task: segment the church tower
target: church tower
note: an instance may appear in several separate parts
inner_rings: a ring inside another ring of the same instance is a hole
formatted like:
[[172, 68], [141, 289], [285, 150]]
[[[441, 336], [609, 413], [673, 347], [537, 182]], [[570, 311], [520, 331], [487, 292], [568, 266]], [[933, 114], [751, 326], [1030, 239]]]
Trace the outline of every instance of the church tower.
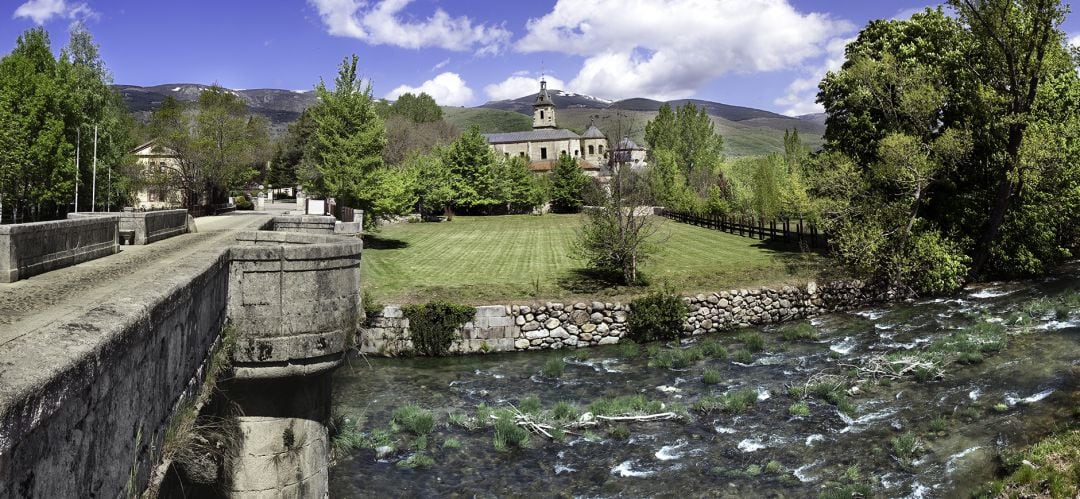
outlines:
[[547, 89], [546, 82], [542, 77], [540, 90], [533, 105], [534, 109], [534, 116], [533, 129], [556, 129], [555, 112], [555, 107]]

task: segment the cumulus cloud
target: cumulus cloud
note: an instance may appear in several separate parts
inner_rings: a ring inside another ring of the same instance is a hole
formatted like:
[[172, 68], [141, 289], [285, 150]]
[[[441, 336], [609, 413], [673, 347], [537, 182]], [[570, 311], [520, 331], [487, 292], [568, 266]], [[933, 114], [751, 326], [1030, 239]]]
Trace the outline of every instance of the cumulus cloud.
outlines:
[[437, 9], [429, 18], [418, 21], [405, 20], [406, 16], [401, 12], [414, 0], [383, 0], [369, 3], [363, 0], [307, 0], [317, 9], [330, 35], [355, 38], [374, 45], [384, 44], [413, 49], [434, 47], [457, 51], [474, 51], [480, 55], [498, 53], [509, 40], [510, 32], [499, 26], [491, 26], [475, 23], [466, 16], [452, 17], [442, 9]]
[[65, 0], [29, 0], [16, 8], [12, 18], [28, 18], [40, 25], [55, 17], [77, 20], [83, 20], [95, 18], [99, 15], [84, 2], [69, 3]]
[[473, 100], [474, 94], [459, 74], [451, 72], [444, 72], [416, 87], [405, 85], [399, 86], [386, 95], [387, 99], [394, 100], [404, 93], [418, 94], [422, 92], [428, 94], [439, 104], [445, 106], [462, 106], [468, 104]]
[[1077, 33], [1070, 38], [1069, 43], [1072, 47], [1080, 48], [1080, 33]]
[[854, 29], [850, 23], [816, 13], [802, 14], [784, 0], [580, 0], [559, 0], [551, 12], [542, 17], [528, 21], [526, 34], [514, 45], [521, 52], [553, 51], [585, 57], [581, 70], [569, 84], [573, 90], [613, 98], [644, 96], [661, 99], [690, 97], [708, 81], [730, 72], [748, 73], [786, 69], [823, 54], [828, 40]]
[[[528, 72], [523, 72], [519, 71], [501, 82], [485, 86], [484, 90], [490, 100], [500, 100], [515, 99], [524, 96], [537, 93], [539, 89], [539, 78], [534, 76], [530, 76]], [[549, 89], [567, 89], [565, 82], [557, 78], [549, 76], [545, 76]]]
[[815, 102], [819, 84], [829, 71], [838, 71], [846, 60], [845, 47], [856, 38], [837, 38], [830, 41], [827, 45], [826, 56], [820, 65], [811, 68], [806, 76], [798, 78], [787, 87], [785, 95], [774, 100], [774, 104], [785, 107], [783, 114], [791, 116], [824, 112], [824, 107]]

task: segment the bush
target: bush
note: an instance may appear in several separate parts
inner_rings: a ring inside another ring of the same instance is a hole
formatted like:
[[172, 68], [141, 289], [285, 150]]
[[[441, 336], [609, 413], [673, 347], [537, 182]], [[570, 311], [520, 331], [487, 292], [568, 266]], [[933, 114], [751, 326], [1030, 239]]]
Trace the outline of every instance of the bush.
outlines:
[[233, 200], [237, 210], [253, 210], [255, 205], [244, 196], [236, 196]]
[[422, 355], [433, 356], [445, 356], [453, 342], [458, 339], [457, 330], [474, 317], [475, 309], [471, 307], [443, 302], [433, 302], [423, 305], [403, 306], [402, 313], [409, 321], [412, 341], [417, 352]]
[[629, 333], [630, 338], [638, 342], [646, 342], [658, 340], [669, 340], [678, 338], [682, 329], [683, 323], [688, 313], [688, 308], [681, 298], [669, 289], [654, 292], [645, 297], [634, 300], [631, 305], [631, 312], [628, 319]]
[[368, 290], [364, 290], [362, 297], [362, 305], [365, 315], [365, 320], [370, 323], [371, 320], [377, 315], [382, 313], [384, 307], [382, 303], [375, 299], [374, 295]]

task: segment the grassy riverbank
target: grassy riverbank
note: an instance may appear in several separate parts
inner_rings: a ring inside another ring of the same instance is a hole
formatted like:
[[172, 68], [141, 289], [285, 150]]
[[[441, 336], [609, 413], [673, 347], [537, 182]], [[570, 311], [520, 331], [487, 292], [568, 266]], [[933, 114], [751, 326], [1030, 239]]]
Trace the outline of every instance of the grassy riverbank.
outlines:
[[[364, 287], [382, 301], [410, 303], [439, 299], [471, 304], [590, 297], [624, 298], [645, 292], [643, 288], [626, 288], [599, 281], [582, 270], [583, 264], [574, 256], [573, 242], [582, 220], [581, 215], [550, 215], [539, 216], [457, 217], [449, 223], [424, 223], [392, 225], [365, 239], [364, 268]], [[708, 291], [760, 285], [796, 284], [819, 276], [827, 266], [823, 257], [786, 250], [758, 240], [658, 219], [657, 254], [641, 269], [653, 287], [666, 282], [683, 292]]]

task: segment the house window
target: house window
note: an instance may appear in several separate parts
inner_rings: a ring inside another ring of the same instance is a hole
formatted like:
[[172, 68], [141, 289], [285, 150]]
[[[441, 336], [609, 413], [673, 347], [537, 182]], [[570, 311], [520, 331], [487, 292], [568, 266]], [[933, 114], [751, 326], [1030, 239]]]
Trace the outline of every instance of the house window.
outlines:
[[595, 153], [595, 148], [593, 145], [589, 145], [588, 148], [588, 154], [590, 155], [594, 155]]
[[525, 152], [521, 152], [519, 153], [520, 157], [524, 157], [526, 156]]
[[506, 158], [508, 159], [510, 156], [509, 152], [505, 152], [507, 153], [504, 153]]
[[574, 155], [575, 157], [579, 156], [580, 152], [579, 150], [575, 150]]
[[545, 119], [545, 114], [543, 110], [541, 110], [540, 113], [540, 118], [541, 120]]
[[560, 156], [568, 154], [566, 150], [563, 150], [560, 152]]
[[542, 147], [541, 149], [540, 147], [540, 156], [542, 160], [548, 159], [547, 158], [547, 149], [546, 147]]

